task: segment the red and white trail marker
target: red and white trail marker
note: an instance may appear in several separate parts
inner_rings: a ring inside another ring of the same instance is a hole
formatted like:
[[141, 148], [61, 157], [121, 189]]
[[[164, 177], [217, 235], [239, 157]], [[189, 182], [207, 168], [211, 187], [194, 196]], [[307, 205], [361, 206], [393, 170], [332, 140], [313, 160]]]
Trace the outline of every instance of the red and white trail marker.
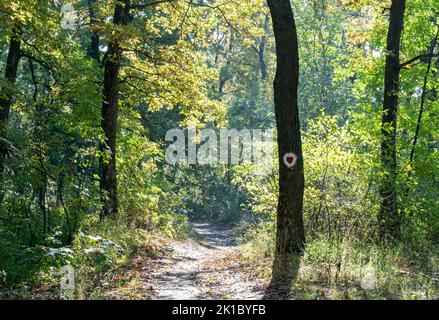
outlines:
[[286, 153], [283, 158], [284, 163], [288, 168], [292, 168], [297, 162], [298, 157], [293, 153]]

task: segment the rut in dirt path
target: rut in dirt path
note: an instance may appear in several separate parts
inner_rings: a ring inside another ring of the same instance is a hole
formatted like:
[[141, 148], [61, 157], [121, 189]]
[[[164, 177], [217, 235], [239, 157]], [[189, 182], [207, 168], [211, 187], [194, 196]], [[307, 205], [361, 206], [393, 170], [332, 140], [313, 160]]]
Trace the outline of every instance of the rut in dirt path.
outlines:
[[226, 266], [222, 267], [224, 260], [236, 253], [236, 243], [234, 234], [228, 230], [224, 230], [207, 223], [192, 223], [196, 236], [188, 240], [171, 243], [171, 256], [167, 259], [161, 259], [162, 268], [153, 274], [152, 285], [156, 294], [151, 298], [159, 300], [190, 300], [213, 299], [261, 299], [264, 292], [254, 289], [254, 283], [232, 268]]

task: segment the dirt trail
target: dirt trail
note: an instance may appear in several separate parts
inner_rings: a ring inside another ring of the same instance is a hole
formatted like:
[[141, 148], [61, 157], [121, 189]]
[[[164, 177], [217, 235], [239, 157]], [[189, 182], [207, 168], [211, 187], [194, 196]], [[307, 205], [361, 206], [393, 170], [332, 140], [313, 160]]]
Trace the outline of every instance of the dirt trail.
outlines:
[[263, 295], [262, 290], [258, 290], [253, 282], [242, 272], [224, 262], [228, 261], [228, 257], [238, 254], [234, 235], [229, 230], [222, 230], [207, 223], [193, 223], [192, 225], [197, 235], [192, 239], [173, 243], [171, 247], [172, 251], [170, 258], [160, 260], [161, 268], [153, 274], [151, 284], [156, 294], [151, 299], [166, 300], [235, 299], [261, 299]]

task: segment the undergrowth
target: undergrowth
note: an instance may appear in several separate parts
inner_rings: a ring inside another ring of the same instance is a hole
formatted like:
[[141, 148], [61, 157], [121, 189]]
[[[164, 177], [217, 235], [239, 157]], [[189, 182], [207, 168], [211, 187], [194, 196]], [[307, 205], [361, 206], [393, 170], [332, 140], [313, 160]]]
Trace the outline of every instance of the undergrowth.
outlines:
[[[73, 299], [139, 298], [139, 291], [133, 296], [133, 284], [129, 281], [137, 281], [130, 274], [130, 268], [140, 267], [134, 265], [140, 261], [146, 266], [156, 257], [162, 254], [166, 249], [166, 244], [173, 238], [184, 238], [189, 235], [190, 230], [186, 217], [173, 222], [169, 222], [163, 227], [147, 229], [134, 227], [122, 222], [90, 222], [87, 227], [81, 230], [76, 234], [71, 245], [66, 246], [54, 240], [51, 246], [46, 245], [27, 246], [21, 245], [23, 251], [17, 250], [16, 246], [12, 243], [4, 247], [0, 256], [0, 299], [58, 299], [63, 297], [60, 287], [61, 273], [61, 267], [68, 265], [73, 266], [75, 273], [75, 289]], [[118, 296], [113, 296], [116, 291]]]
[[[439, 299], [439, 258], [437, 245], [417, 247], [412, 245], [407, 245], [403, 242], [382, 244], [361, 241], [354, 238], [333, 239], [323, 236], [308, 238], [302, 259], [299, 273], [293, 284], [290, 295], [291, 299]], [[273, 224], [267, 223], [249, 232], [246, 243], [242, 247], [242, 259], [254, 265], [253, 271], [257, 276], [269, 279], [271, 272], [271, 266], [275, 245], [275, 232]]]

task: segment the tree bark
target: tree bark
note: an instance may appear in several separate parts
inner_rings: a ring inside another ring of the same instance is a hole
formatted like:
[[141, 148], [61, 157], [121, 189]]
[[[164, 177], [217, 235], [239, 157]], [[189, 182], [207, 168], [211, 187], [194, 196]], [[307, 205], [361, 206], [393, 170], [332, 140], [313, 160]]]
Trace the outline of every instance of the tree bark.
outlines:
[[397, 165], [396, 162], [396, 134], [399, 86], [400, 66], [400, 46], [405, 8], [405, 0], [392, 0], [390, 11], [390, 19], [387, 40], [387, 52], [385, 70], [384, 97], [382, 121], [381, 160], [382, 168], [384, 175], [380, 189], [381, 202], [380, 215], [380, 234], [381, 238], [394, 238], [398, 236], [400, 223], [397, 209], [396, 188]]
[[[100, 61], [100, 54], [99, 45], [100, 41], [99, 34], [95, 31], [92, 28], [91, 35], [91, 40], [90, 45], [88, 49], [88, 55], [94, 59], [98, 62]], [[93, 28], [98, 21], [97, 19], [96, 8], [94, 7], [97, 0], [88, 0], [88, 8], [90, 19], [91, 27]]]
[[[101, 150], [102, 154], [100, 160], [100, 185], [102, 196], [102, 202], [103, 206], [101, 218], [108, 218], [115, 219], [118, 212], [117, 183], [116, 158], [116, 142], [118, 111], [119, 89], [119, 75], [121, 58], [120, 35], [116, 32], [109, 41], [107, 55], [104, 64], [104, 79], [101, 126], [105, 136], [104, 141], [101, 145]], [[114, 14], [113, 23], [116, 26], [126, 25], [128, 21], [130, 6], [130, 0], [122, 0], [116, 5]]]
[[[7, 138], [7, 132], [10, 109], [13, 97], [10, 88], [3, 88], [0, 93], [0, 167], [0, 175], [3, 176], [5, 158], [8, 150], [6, 138]], [[21, 28], [16, 25], [13, 28], [13, 33], [11, 37], [10, 42], [5, 71], [5, 78], [11, 85], [15, 83], [17, 75], [18, 66], [20, 57], [21, 35]]]
[[[4, 180], [4, 176], [5, 162], [8, 151], [7, 133], [8, 129], [9, 116], [13, 95], [9, 87], [5, 87], [0, 90], [0, 204], [2, 203], [5, 195]], [[13, 27], [6, 64], [5, 71], [5, 79], [11, 86], [16, 82], [18, 67], [20, 58], [21, 34], [21, 26], [15, 25]]]
[[268, 14], [267, 14], [264, 20], [264, 25], [263, 30], [264, 28], [264, 34], [261, 39], [259, 46], [258, 54], [261, 72], [261, 78], [264, 82], [268, 78], [267, 65], [265, 61], [265, 50], [267, 43], [267, 35], [269, 31], [269, 18]]
[[[290, 0], [268, 0], [276, 43], [277, 69], [274, 82], [274, 91], [275, 113], [277, 126], [279, 159], [279, 193], [277, 213], [277, 224], [276, 247], [273, 269], [273, 282], [290, 282], [295, 275], [297, 258], [302, 252], [305, 241], [305, 236], [303, 222], [303, 207], [304, 177], [300, 126], [297, 96], [299, 76], [299, 59], [297, 33]], [[286, 153], [294, 153], [297, 157], [297, 162], [291, 169], [286, 166], [283, 159]]]

